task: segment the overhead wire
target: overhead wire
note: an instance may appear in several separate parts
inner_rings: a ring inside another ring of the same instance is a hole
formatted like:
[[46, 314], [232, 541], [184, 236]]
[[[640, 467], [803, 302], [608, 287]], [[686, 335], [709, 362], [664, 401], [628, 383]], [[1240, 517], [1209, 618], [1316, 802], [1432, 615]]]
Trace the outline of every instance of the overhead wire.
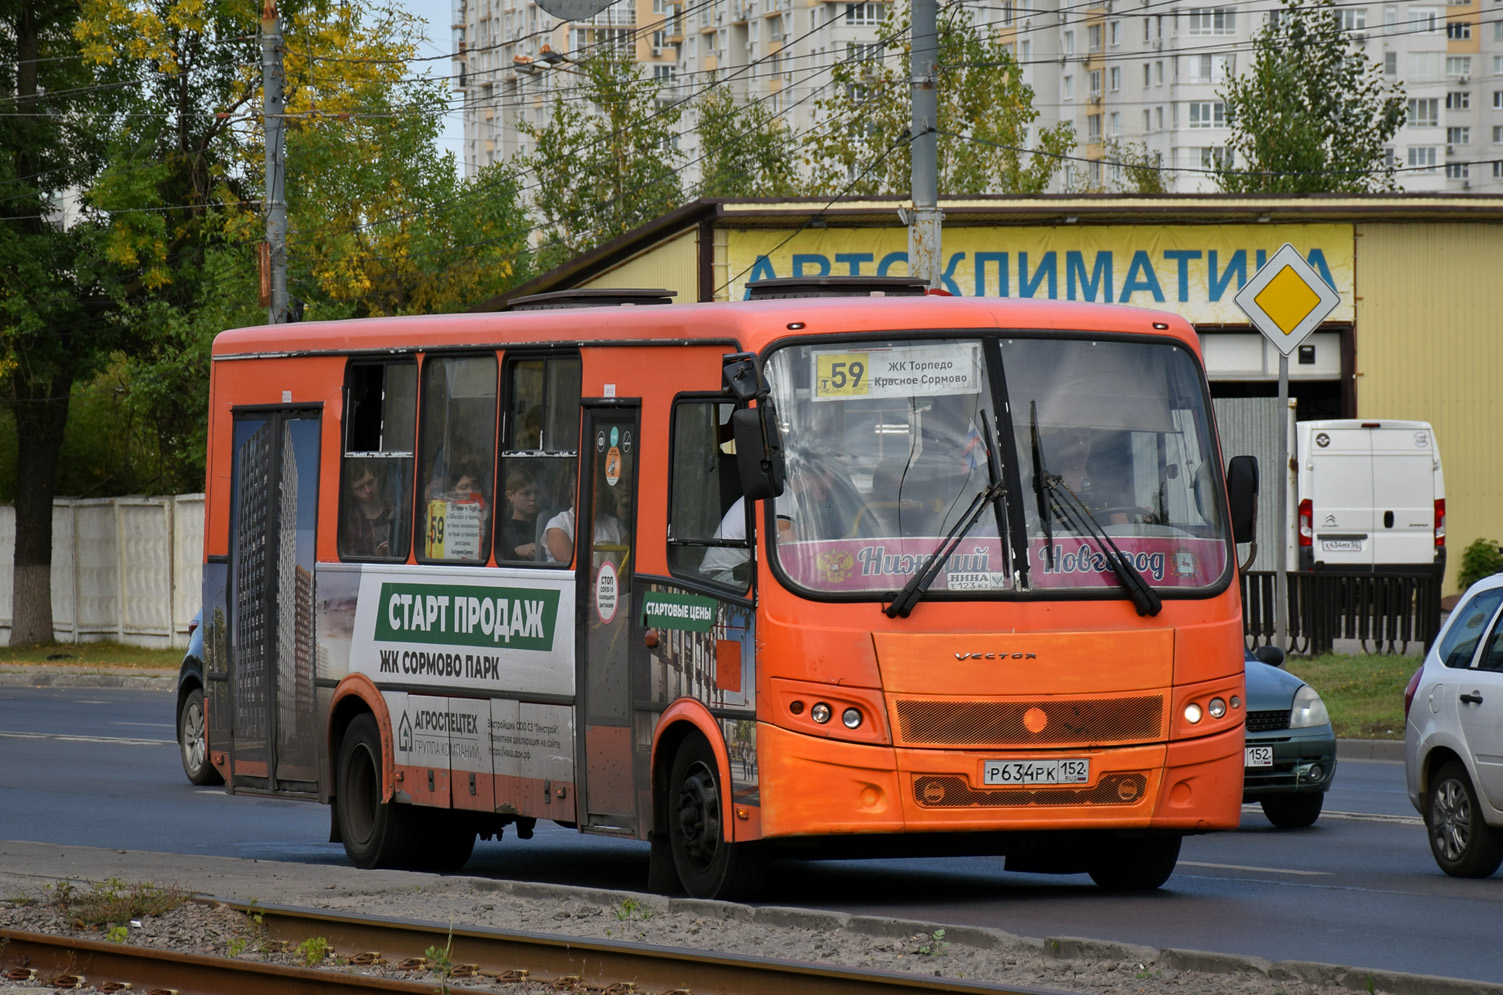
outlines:
[[[682, 99], [673, 102], [669, 106], [681, 106], [719, 86], [736, 79], [762, 79], [762, 73], [752, 73], [752, 69], [766, 61], [771, 57], [771, 53], [768, 55], [758, 59], [739, 68], [737, 72], [729, 74], [723, 77], [718, 73], [714, 73], [708, 85]], [[639, 37], [649, 31], [655, 30], [660, 26], [667, 23], [671, 18], [665, 17], [659, 20], [649, 23], [631, 31], [632, 37]], [[1163, 172], [1181, 172], [1194, 173], [1213, 172], [1215, 171], [1182, 166], [1159, 166], [1151, 167]], [[801, 41], [817, 31], [821, 30], [839, 18], [841, 14], [837, 13], [798, 37], [795, 41]], [[414, 215], [410, 214], [399, 215], [384, 219], [377, 219], [363, 224], [359, 227], [370, 227], [391, 221], [403, 220]], [[825, 71], [844, 60], [836, 59], [813, 68], [805, 80], [811, 79], [816, 73]], [[398, 116], [402, 112], [394, 110], [386, 113], [370, 113], [354, 112], [369, 117], [387, 117]], [[556, 24], [553, 28], [541, 29], [523, 37], [527, 38], [550, 34], [557, 29]], [[829, 86], [827, 82], [789, 107], [800, 105], [811, 96]], [[163, 210], [184, 209], [184, 206], [166, 206], [158, 208], [148, 208], [138, 209], [143, 211], [156, 210]], [[332, 61], [335, 57], [316, 57], [309, 55], [310, 65], [315, 61], [320, 60]], [[1094, 160], [1083, 157], [1074, 156], [1069, 158], [1076, 161], [1090, 162], [1094, 161], [1099, 162], [1103, 160]], [[1227, 46], [1208, 43], [1206, 47], [1218, 50], [1224, 50]], [[697, 10], [714, 2], [714, 0], [705, 0], [705, 3], [697, 5], [689, 10]], [[521, 39], [512, 39], [489, 47], [499, 47], [503, 45], [512, 44]], [[649, 117], [650, 120], [670, 108], [662, 108]], [[956, 134], [955, 137], [967, 140], [986, 141]], [[1021, 149], [1021, 151], [1033, 154], [1046, 154], [1030, 149]], [[1157, 7], [1163, 3], [1167, 3], [1171, 0], [1156, 0], [1153, 6]], [[423, 61], [435, 61], [447, 57], [440, 55]], [[602, 139], [597, 138], [594, 142], [575, 148], [586, 148]], [[416, 79], [432, 81], [435, 77], [425, 76]], [[535, 231], [547, 225], [538, 225], [532, 227], [529, 231]], [[774, 70], [774, 74], [785, 74], [789, 70]], [[1122, 56], [1122, 58], [1142, 58], [1141, 54], [1134, 56]], [[885, 42], [879, 39], [878, 44], [885, 44], [893, 39], [889, 38]], [[1054, 62], [1053, 58], [1046, 60], [1036, 60], [1040, 62]], [[1428, 167], [1415, 167], [1415, 171], [1421, 171]], [[965, 6], [962, 4], [948, 4], [945, 6]], [[1149, 168], [1134, 164], [1126, 164], [1140, 168]], [[677, 17], [686, 17], [688, 14], [680, 13]], [[1124, 12], [1137, 16], [1139, 12]], [[779, 115], [786, 114], [787, 110], [779, 112]], [[535, 190], [536, 186], [523, 189]], [[1178, 51], [1172, 54], [1184, 54]], [[835, 55], [833, 48], [830, 55]], [[1048, 13], [1057, 13], [1057, 11], [1049, 11]], [[612, 42], [604, 42], [603, 44], [612, 44]], [[1117, 163], [1107, 163], [1112, 166]], [[526, 176], [525, 170], [521, 175]], [[1485, 159], [1480, 162], [1490, 161]], [[957, 67], [944, 67], [948, 68], [959, 68]], [[1158, 16], [1156, 15], [1144, 15], [1148, 16]], [[895, 53], [894, 58], [898, 57]], [[813, 54], [808, 57], [812, 58]]]

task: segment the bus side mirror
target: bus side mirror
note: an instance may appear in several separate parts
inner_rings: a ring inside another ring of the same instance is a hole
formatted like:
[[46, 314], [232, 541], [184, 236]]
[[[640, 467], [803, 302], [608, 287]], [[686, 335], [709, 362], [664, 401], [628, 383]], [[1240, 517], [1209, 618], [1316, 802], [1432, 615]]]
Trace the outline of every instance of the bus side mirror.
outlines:
[[761, 384], [755, 365], [755, 355], [750, 353], [737, 353], [724, 355], [723, 380], [725, 386], [739, 405], [744, 405], [761, 395]]
[[[737, 467], [745, 496], [749, 501], [781, 496], [784, 486], [784, 458], [776, 411], [757, 368], [755, 354], [743, 352], [723, 355], [723, 386], [737, 404], [731, 416], [731, 426], [736, 448]], [[754, 399], [757, 407], [749, 407]]]
[[1235, 540], [1239, 545], [1255, 541], [1259, 477], [1257, 457], [1243, 455], [1233, 457], [1229, 462], [1226, 475], [1231, 526]]
[[774, 407], [770, 401], [764, 400], [755, 408], [741, 407], [732, 412], [731, 421], [736, 450], [737, 467], [745, 497], [749, 500], [758, 500], [781, 495], [784, 488], [784, 464], [780, 433]]

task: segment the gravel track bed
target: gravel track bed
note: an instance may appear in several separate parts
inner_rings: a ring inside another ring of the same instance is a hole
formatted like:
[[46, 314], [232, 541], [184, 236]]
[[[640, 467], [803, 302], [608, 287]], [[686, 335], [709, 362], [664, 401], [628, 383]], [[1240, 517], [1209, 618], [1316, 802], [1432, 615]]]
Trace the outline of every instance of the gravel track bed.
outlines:
[[[334, 912], [426, 922], [445, 927], [521, 930], [592, 939], [605, 939], [990, 982], [1021, 987], [1097, 995], [1144, 995], [1163, 991], [1188, 995], [1334, 995], [1353, 992], [1438, 995], [1486, 990], [1503, 994], [1503, 988], [1392, 973], [1143, 947], [1070, 938], [1030, 939], [993, 930], [790, 909], [766, 908], [465, 878], [445, 878], [417, 889], [342, 893], [314, 907]], [[163, 914], [126, 923], [123, 942], [184, 952], [308, 966], [309, 951], [269, 951], [252, 918], [224, 906], [189, 903]], [[38, 892], [0, 895], [0, 928], [107, 940], [104, 930], [79, 930]], [[480, 985], [525, 995], [551, 988], [533, 983], [502, 985], [493, 978], [446, 979], [452, 988]], [[445, 981], [438, 973], [385, 966], [352, 970], [417, 981]], [[12, 982], [0, 977], [0, 988], [54, 991], [44, 981]], [[335, 950], [326, 955], [325, 966], [356, 952]]]

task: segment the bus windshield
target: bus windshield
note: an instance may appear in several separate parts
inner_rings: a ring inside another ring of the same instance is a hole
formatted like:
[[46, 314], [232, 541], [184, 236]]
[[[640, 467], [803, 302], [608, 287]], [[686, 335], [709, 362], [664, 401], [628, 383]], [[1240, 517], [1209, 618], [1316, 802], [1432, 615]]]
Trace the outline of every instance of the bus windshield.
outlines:
[[1221, 473], [1216, 460], [1204, 378], [1190, 353], [1175, 343], [1093, 339], [1082, 336], [999, 339], [995, 366], [981, 338], [832, 342], [786, 346], [771, 353], [764, 367], [783, 430], [787, 472], [785, 493], [775, 501], [777, 532], [772, 557], [791, 586], [819, 596], [881, 599], [906, 585], [940, 547], [943, 557], [926, 596], [977, 598], [1050, 591], [1120, 597], [1125, 579], [1109, 558], [1117, 551], [1159, 594], [1191, 594], [1220, 588], [1230, 561]]

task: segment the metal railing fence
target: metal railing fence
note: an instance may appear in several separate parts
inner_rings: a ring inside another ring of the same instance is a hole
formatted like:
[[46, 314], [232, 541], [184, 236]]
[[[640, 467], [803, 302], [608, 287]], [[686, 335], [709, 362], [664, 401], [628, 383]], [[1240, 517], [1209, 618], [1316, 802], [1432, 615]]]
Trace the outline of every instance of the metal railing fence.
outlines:
[[[1288, 605], [1288, 652], [1312, 655], [1332, 651], [1337, 640], [1355, 641], [1364, 653], [1406, 653], [1412, 645], [1430, 647], [1439, 632], [1441, 578], [1430, 572], [1407, 574], [1385, 574], [1330, 572], [1289, 574]], [[1247, 571], [1242, 576], [1245, 636], [1251, 646], [1271, 643], [1274, 634], [1275, 574], [1271, 571]]]

